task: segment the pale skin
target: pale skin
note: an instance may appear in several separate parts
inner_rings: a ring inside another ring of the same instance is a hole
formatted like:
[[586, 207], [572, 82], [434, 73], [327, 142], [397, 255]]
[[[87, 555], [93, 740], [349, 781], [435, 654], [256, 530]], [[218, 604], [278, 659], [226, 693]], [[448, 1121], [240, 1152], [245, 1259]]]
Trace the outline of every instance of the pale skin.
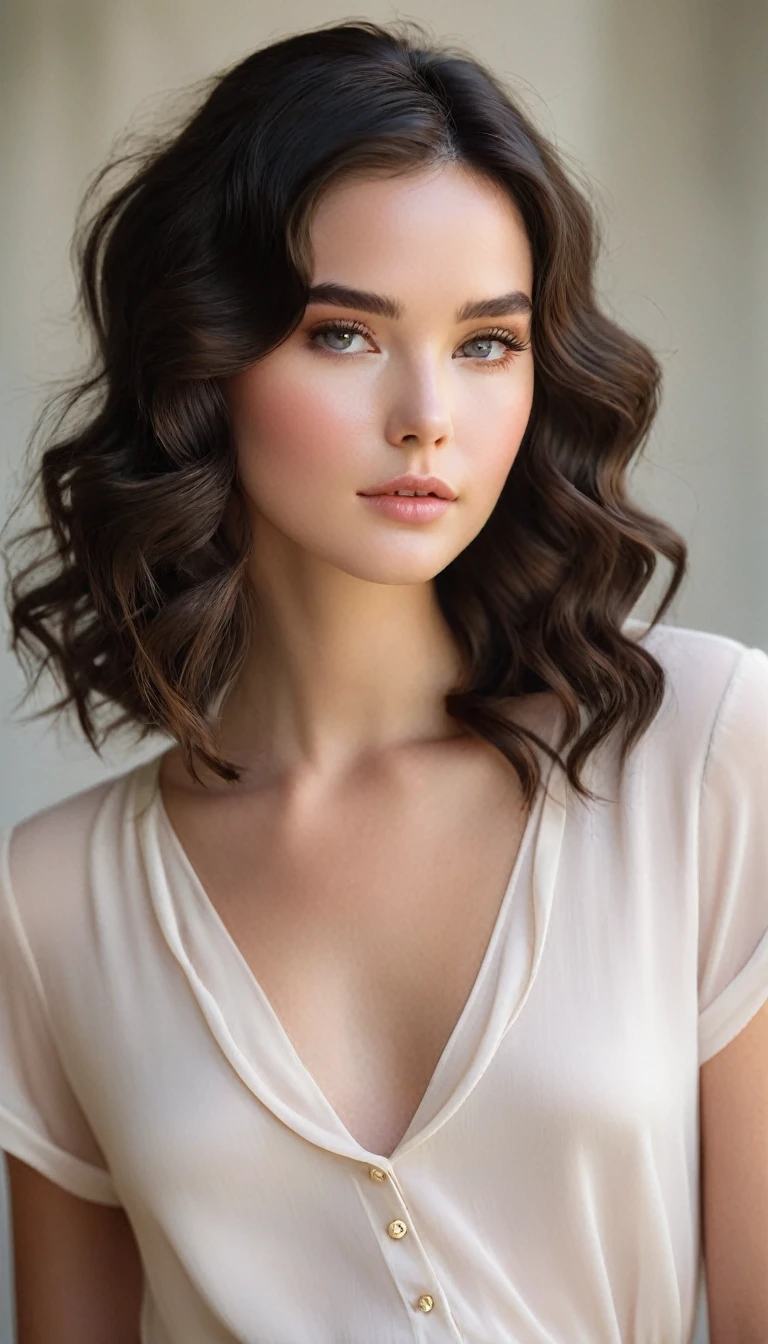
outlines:
[[[529, 242], [510, 198], [485, 181], [453, 166], [402, 176], [339, 183], [321, 202], [313, 222], [313, 288], [333, 283], [358, 292], [354, 299], [309, 301], [301, 327], [281, 346], [228, 382], [226, 393], [255, 542], [250, 576], [257, 594], [258, 638], [219, 722], [222, 745], [245, 773], [236, 790], [207, 776], [208, 789], [192, 784], [177, 750], [164, 759], [161, 783], [166, 810], [197, 873], [307, 1067], [351, 1133], [373, 1153], [389, 1156], [408, 1127], [479, 970], [525, 823], [519, 779], [500, 753], [465, 732], [445, 711], [443, 696], [459, 676], [458, 654], [437, 603], [432, 579], [474, 539], [493, 511], [530, 417], [534, 365], [529, 341], [533, 275]], [[359, 495], [366, 487], [408, 470], [442, 477], [458, 495], [441, 518], [417, 526], [382, 516]], [[495, 318], [460, 317], [468, 301], [497, 300]], [[393, 312], [371, 311], [370, 293], [393, 301]]]
[[[260, 600], [259, 633], [250, 664], [222, 719], [222, 743], [259, 778], [279, 779], [298, 807], [322, 798], [359, 764], [408, 744], [446, 738], [458, 730], [442, 704], [457, 671], [456, 649], [435, 601], [432, 579], [467, 546], [489, 518], [518, 450], [532, 408], [533, 353], [508, 351], [497, 337], [485, 349], [466, 344], [490, 327], [505, 328], [520, 344], [528, 344], [530, 314], [507, 312], [500, 318], [455, 322], [455, 311], [469, 300], [518, 292], [531, 300], [533, 264], [525, 232], [508, 197], [453, 167], [408, 178], [355, 182], [338, 186], [321, 202], [313, 225], [314, 284], [333, 282], [397, 299], [404, 313], [396, 319], [338, 303], [310, 303], [299, 331], [275, 351], [230, 381], [227, 396], [255, 541], [252, 578]], [[442, 476], [459, 494], [442, 518], [428, 525], [405, 525], [376, 515], [356, 494], [367, 486], [406, 470]], [[361, 321], [371, 334], [313, 333], [325, 319]]]
[[[176, 748], [164, 756], [160, 779], [164, 807], [207, 892], [266, 992], [301, 1057], [351, 1132], [375, 1153], [390, 1154], [407, 1128], [476, 977], [527, 819], [517, 775], [497, 751], [461, 732], [442, 701], [458, 674], [457, 654], [435, 599], [433, 580], [477, 535], [497, 502], [530, 417], [535, 373], [531, 348], [510, 352], [487, 329], [502, 328], [524, 347], [530, 340], [530, 314], [521, 309], [457, 322], [457, 310], [472, 300], [532, 294], [532, 256], [520, 217], [508, 197], [456, 165], [411, 176], [348, 182], [329, 191], [312, 222], [313, 284], [333, 282], [396, 300], [397, 317], [338, 302], [312, 303], [290, 340], [232, 380], [226, 388], [244, 492], [256, 539], [251, 576], [259, 601], [258, 638], [220, 718], [220, 749], [244, 771], [235, 789], [201, 769], [206, 788], [194, 784]], [[701, 1069], [703, 1210], [712, 1344], [754, 1344], [768, 1339], [768, 1011], [764, 1008], [733, 1043]], [[124, 1213], [76, 1199], [11, 1157], [20, 1344], [90, 1344], [138, 1340], [141, 1263]], [[387, 519], [368, 507], [356, 492], [408, 469], [442, 476], [459, 496], [441, 518], [417, 527]], [[547, 695], [520, 698], [519, 717], [544, 732], [555, 706]], [[330, 318], [362, 323], [367, 333], [314, 335]]]

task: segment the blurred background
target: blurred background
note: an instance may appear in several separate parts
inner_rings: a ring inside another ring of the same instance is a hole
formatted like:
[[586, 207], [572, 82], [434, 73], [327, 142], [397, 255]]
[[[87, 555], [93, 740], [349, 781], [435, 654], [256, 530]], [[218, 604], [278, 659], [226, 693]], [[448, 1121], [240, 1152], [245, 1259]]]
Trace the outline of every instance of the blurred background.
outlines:
[[[663, 407], [631, 485], [636, 501], [679, 529], [690, 546], [690, 576], [665, 620], [720, 633], [768, 649], [768, 255], [768, 2], [758, 0], [503, 0], [423, 0], [406, 8], [380, 3], [353, 9], [325, 0], [21, 0], [6, 0], [0, 25], [2, 228], [0, 527], [18, 497], [27, 438], [51, 383], [80, 367], [87, 349], [71, 311], [75, 292], [68, 251], [77, 207], [89, 179], [125, 132], [161, 126], [197, 101], [190, 87], [267, 41], [332, 20], [414, 18], [426, 24], [435, 38], [460, 43], [492, 66], [558, 147], [593, 200], [605, 239], [597, 286], [607, 312], [650, 345], [665, 368]], [[74, 719], [23, 725], [20, 717], [56, 697], [49, 682], [19, 710], [24, 677], [8, 649], [8, 621], [3, 611], [0, 656], [0, 828], [162, 750], [158, 738], [139, 749], [129, 736], [111, 742], [100, 760], [80, 737]], [[12, 1344], [11, 1264], [3, 1165], [0, 1159], [0, 1344]], [[648, 618], [670, 576], [666, 561], [659, 560], [659, 573], [634, 614]], [[702, 1292], [695, 1344], [707, 1344], [706, 1303]], [[11, 534], [32, 518], [28, 511], [14, 521]]]

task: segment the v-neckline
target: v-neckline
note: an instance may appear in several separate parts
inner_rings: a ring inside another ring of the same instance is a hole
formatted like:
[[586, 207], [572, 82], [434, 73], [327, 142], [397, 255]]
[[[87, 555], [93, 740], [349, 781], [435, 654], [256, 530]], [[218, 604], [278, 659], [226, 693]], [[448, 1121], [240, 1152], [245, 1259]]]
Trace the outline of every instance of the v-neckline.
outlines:
[[[543, 769], [540, 792], [533, 802], [478, 973], [405, 1134], [389, 1156], [370, 1152], [349, 1132], [301, 1058], [258, 979], [204, 887], [170, 819], [162, 797], [159, 775], [163, 753], [140, 767], [134, 781], [140, 837], [152, 903], [167, 944], [182, 967], [219, 1046], [242, 1080], [283, 1120], [311, 1140], [337, 1152], [389, 1164], [447, 1120], [487, 1066], [502, 1037], [521, 1010], [532, 985], [543, 948], [565, 825], [566, 782], [548, 757]], [[524, 868], [531, 870], [528, 901], [515, 901]], [[511, 923], [518, 937], [504, 937]], [[497, 961], [501, 963], [495, 980], [490, 970]]]

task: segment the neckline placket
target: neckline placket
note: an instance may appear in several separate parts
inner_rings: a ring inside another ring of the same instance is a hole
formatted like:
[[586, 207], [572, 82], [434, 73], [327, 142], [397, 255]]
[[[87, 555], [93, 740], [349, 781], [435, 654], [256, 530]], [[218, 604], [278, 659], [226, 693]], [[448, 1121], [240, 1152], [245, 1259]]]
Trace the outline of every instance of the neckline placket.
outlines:
[[203, 887], [166, 814], [159, 786], [160, 755], [138, 767], [133, 779], [133, 807], [152, 906], [167, 945], [183, 971], [212, 1034], [227, 1060], [248, 1088], [281, 1121], [316, 1146], [388, 1170], [450, 1119], [482, 1077], [506, 1033], [520, 1014], [533, 985], [545, 944], [565, 828], [567, 783], [561, 770], [543, 754], [543, 781], [528, 818], [515, 861], [477, 977], [408, 1128], [390, 1157], [368, 1150], [350, 1134], [298, 1054], [265, 993]]

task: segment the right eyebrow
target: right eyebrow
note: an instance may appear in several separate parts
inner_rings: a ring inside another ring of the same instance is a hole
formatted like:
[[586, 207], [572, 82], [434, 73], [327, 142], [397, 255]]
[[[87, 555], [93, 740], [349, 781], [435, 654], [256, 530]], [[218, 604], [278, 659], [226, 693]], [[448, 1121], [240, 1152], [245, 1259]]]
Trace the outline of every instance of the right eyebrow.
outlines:
[[[311, 286], [308, 292], [307, 306], [313, 303], [327, 303], [350, 308], [397, 320], [404, 315], [405, 310], [399, 302], [390, 297], [354, 288], [335, 282], [326, 282]], [[532, 312], [531, 299], [522, 291], [514, 290], [502, 295], [467, 302], [455, 313], [455, 322], [460, 323], [473, 319], [501, 317], [518, 314], [528, 314]]]

